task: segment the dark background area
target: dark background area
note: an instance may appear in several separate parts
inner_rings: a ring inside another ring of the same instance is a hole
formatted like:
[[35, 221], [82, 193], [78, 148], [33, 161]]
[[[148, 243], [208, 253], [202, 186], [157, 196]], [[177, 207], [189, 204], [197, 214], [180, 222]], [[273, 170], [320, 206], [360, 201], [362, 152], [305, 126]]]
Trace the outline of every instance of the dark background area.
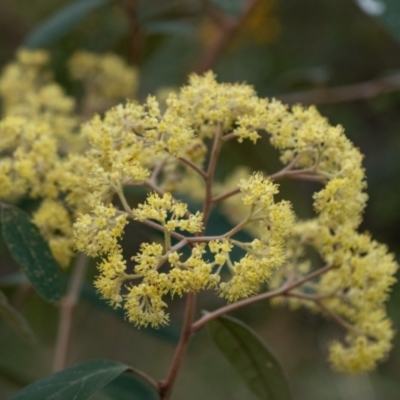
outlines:
[[[260, 0], [210, 65], [221, 81], [243, 81], [254, 85], [260, 96], [275, 97], [291, 103], [315, 104], [331, 123], [343, 125], [348, 136], [365, 155], [369, 200], [362, 229], [369, 231], [376, 240], [387, 243], [391, 251], [400, 255], [400, 0], [290, 0]], [[66, 64], [71, 54], [78, 49], [115, 52], [139, 68], [140, 76], [139, 100], [164, 88], [174, 88], [186, 83], [188, 73], [201, 67], [208, 50], [221, 33], [212, 15], [234, 20], [244, 1], [144, 0], [140, 2], [116, 1], [94, 10], [62, 37], [46, 46], [52, 55], [54, 72], [58, 81], [72, 95], [76, 90], [67, 73]], [[375, 400], [400, 398], [400, 336], [396, 335], [391, 356], [370, 375], [346, 376], [333, 372], [326, 361], [328, 341], [344, 333], [331, 322], [305, 310], [291, 311], [261, 303], [233, 314], [252, 326], [266, 341], [284, 366], [296, 400]], [[82, 299], [76, 311], [69, 364], [92, 358], [109, 358], [119, 360], [144, 370], [158, 379], [165, 375], [172, 355], [184, 303], [175, 298], [171, 311], [171, 327], [165, 331], [138, 330], [98, 301], [88, 277]], [[0, 399], [5, 399], [23, 385], [50, 373], [58, 318], [58, 310], [31, 292], [19, 306], [38, 336], [38, 344], [31, 346], [22, 343], [5, 322], [0, 319]], [[255, 399], [211, 342], [205, 330], [192, 341], [173, 395], [173, 400], [194, 399]], [[73, 2], [58, 0], [0, 0], [0, 67], [11, 61], [17, 48], [24, 45], [31, 32], [62, 7]], [[277, 156], [264, 139], [256, 145], [232, 143], [223, 153], [219, 171], [219, 179], [239, 163], [270, 172], [280, 169]], [[295, 208], [301, 216], [312, 216], [311, 197], [313, 187], [303, 183], [283, 182], [282, 193], [295, 202]], [[400, 287], [396, 284], [388, 308], [396, 329], [400, 327]], [[0, 243], [0, 275], [5, 276], [14, 269], [4, 244]], [[202, 293], [198, 309], [214, 309], [223, 302], [211, 293]], [[16, 302], [20, 297], [23, 285], [3, 284], [4, 291]], [[92, 266], [90, 276], [96, 274]]]

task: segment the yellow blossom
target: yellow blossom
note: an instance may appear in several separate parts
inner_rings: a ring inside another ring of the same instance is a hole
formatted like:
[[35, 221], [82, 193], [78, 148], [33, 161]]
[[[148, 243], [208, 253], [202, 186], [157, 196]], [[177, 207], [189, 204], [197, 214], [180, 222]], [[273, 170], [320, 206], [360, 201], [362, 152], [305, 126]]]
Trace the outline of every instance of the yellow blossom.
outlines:
[[156, 286], [145, 284], [147, 283], [143, 283], [132, 287], [126, 297], [125, 307], [129, 321], [138, 326], [147, 326], [158, 327], [167, 323], [170, 317], [165, 313], [164, 309], [167, 305], [162, 299], [159, 291]]
[[[56, 202], [57, 195], [66, 200], [73, 216], [81, 212], [74, 225], [76, 248], [92, 256], [102, 256], [95, 285], [103, 297], [115, 306], [122, 305], [129, 320], [138, 326], [158, 326], [169, 322], [164, 296], [214, 289], [230, 302], [256, 294], [266, 281], [274, 290], [289, 281], [301, 279], [314, 268], [314, 257], [310, 257], [310, 246], [328, 268], [325, 273], [296, 288], [299, 299], [278, 299], [279, 303], [334, 314], [348, 331], [343, 343], [333, 343], [330, 348], [330, 359], [336, 369], [353, 372], [372, 369], [389, 352], [393, 331], [384, 307], [398, 266], [386, 248], [358, 230], [367, 199], [365, 175], [359, 150], [347, 139], [341, 126], [333, 126], [313, 107], [287, 107], [276, 100], [260, 99], [250, 85], [218, 83], [210, 71], [203, 76], [190, 75], [189, 84], [169, 96], [164, 108], [150, 95], [143, 104], [132, 101], [114, 107], [84, 124], [80, 133], [87, 140], [88, 151], [57, 159], [57, 142], [43, 125], [28, 130], [22, 120], [7, 120], [1, 127], [6, 134], [0, 137], [0, 151], [4, 152], [0, 167], [4, 196], [28, 193], [39, 196], [31, 187], [36, 185]], [[272, 145], [280, 151], [284, 170], [268, 179], [261, 173], [242, 169], [234, 173], [225, 184], [210, 184], [210, 171], [202, 164], [215, 154], [206, 155], [210, 139], [225, 141], [235, 136], [239, 142], [249, 139], [256, 143], [263, 131], [267, 131]], [[322, 184], [313, 196], [315, 217], [306, 221], [296, 221], [290, 201], [274, 201], [280, 187], [273, 180], [283, 176], [314, 179]], [[128, 274], [119, 241], [128, 217], [155, 227], [164, 233], [164, 244], [144, 242], [132, 257], [134, 274]], [[199, 201], [214, 199], [214, 205], [226, 197], [221, 206], [233, 224], [232, 230], [213, 237], [203, 236], [211, 204], [205, 204], [205, 215], [198, 211], [190, 212], [188, 204], [176, 198], [179, 191]], [[97, 86], [94, 73], [107, 75], [106, 67], [88, 54], [80, 54], [71, 63], [76, 77]], [[52, 98], [58, 98], [51, 110], [59, 116], [67, 113], [68, 102], [49, 82], [37, 98], [50, 110]], [[124, 187], [138, 185], [152, 188], [145, 202], [133, 204], [136, 198], [124, 198]], [[129, 75], [125, 67], [114, 60], [109, 70], [121, 70], [121, 81], [116, 79], [106, 97], [118, 92], [117, 88]], [[238, 240], [236, 234], [244, 228], [253, 238], [247, 243]], [[235, 246], [245, 252], [241, 259], [233, 259]], [[123, 204], [125, 211], [119, 211], [113, 204]], [[33, 66], [31, 82], [39, 72]], [[190, 254], [180, 250], [187, 245]], [[39, 139], [35, 135], [39, 130], [43, 133]], [[47, 171], [41, 175], [39, 165]], [[212, 254], [206, 252], [206, 243]]]
[[0, 79], [0, 95], [3, 101], [3, 110], [4, 116], [20, 116], [28, 119], [30, 124], [33, 122], [41, 124], [46, 123], [51, 126], [54, 137], [65, 150], [70, 148], [76, 138], [73, 131], [77, 128], [77, 118], [72, 115], [75, 106], [75, 102], [71, 97], [67, 96], [61, 86], [54, 82], [51, 74], [47, 68], [49, 60], [49, 56], [47, 52], [40, 50], [31, 51], [22, 49], [17, 52], [17, 60], [7, 65]]
[[145, 275], [148, 271], [157, 269], [157, 266], [163, 254], [163, 248], [160, 244], [154, 243], [148, 244], [150, 243], [142, 243], [141, 246], [140, 251], [137, 255], [131, 258], [137, 263], [135, 266], [135, 272], [139, 274]]
[[82, 81], [85, 89], [85, 97], [84, 102], [87, 109], [92, 111], [101, 111], [110, 106], [116, 101], [134, 97], [138, 86], [138, 73], [136, 69], [127, 65], [122, 58], [110, 53], [98, 54], [84, 51], [75, 52], [69, 62], [69, 66], [71, 75], [74, 79]]
[[93, 204], [92, 214], [88, 214], [80, 215], [74, 225], [75, 242], [77, 250], [84, 252], [90, 256], [102, 255], [115, 250], [118, 246], [118, 239], [122, 234], [125, 226], [127, 222], [127, 218], [125, 214], [118, 215], [116, 210], [111, 204], [106, 206], [100, 203]]
[[51, 199], [46, 199], [41, 204], [39, 208], [33, 215], [33, 221], [38, 227], [44, 238], [48, 241], [53, 254], [55, 258], [62, 267], [67, 267], [69, 264], [73, 256], [73, 244], [74, 244], [71, 220], [67, 210], [62, 203]]
[[202, 229], [202, 214], [198, 211], [194, 216], [193, 214], [186, 218], [182, 218], [187, 211], [187, 205], [179, 201], [172, 199], [172, 195], [169, 193], [165, 193], [161, 198], [156, 192], [148, 196], [146, 203], [142, 204], [139, 204], [137, 208], [133, 210], [136, 220], [143, 221], [146, 219], [152, 219], [161, 223], [167, 231], [173, 231], [178, 229], [192, 233], [200, 232]]

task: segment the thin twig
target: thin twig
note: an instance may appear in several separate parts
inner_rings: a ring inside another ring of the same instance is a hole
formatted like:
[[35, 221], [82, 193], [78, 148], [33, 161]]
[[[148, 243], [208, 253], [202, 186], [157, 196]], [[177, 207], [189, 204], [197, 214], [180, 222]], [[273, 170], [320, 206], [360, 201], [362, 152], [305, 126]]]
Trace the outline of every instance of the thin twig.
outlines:
[[332, 265], [328, 265], [313, 272], [303, 278], [293, 282], [286, 283], [281, 287], [277, 289], [248, 298], [228, 305], [207, 314], [195, 322], [192, 326], [192, 331], [195, 332], [202, 328], [205, 325], [212, 320], [221, 316], [225, 314], [236, 310], [254, 303], [282, 295], [300, 286], [306, 282], [315, 278], [327, 272], [336, 267]]
[[161, 400], [168, 400], [171, 394], [173, 386], [177, 377], [182, 360], [186, 350], [187, 346], [192, 334], [192, 330], [191, 327], [194, 315], [195, 303], [195, 293], [189, 293], [187, 299], [185, 315], [184, 321], [182, 329], [182, 333], [172, 362], [170, 368], [167, 378], [163, 381], [159, 382], [159, 392]]
[[[299, 153], [291, 162], [279, 171], [265, 178], [272, 180], [276, 180], [284, 177], [288, 177], [296, 179], [315, 180], [321, 180], [322, 178], [318, 175], [308, 175], [308, 173], [314, 172], [314, 168], [308, 168], [304, 169], [294, 170], [293, 169], [300, 159], [305, 153]], [[227, 192], [215, 197], [210, 201], [214, 204], [219, 203], [241, 192], [239, 188], [234, 188]]]
[[162, 170], [164, 166], [164, 162], [162, 161], [156, 164], [150, 178], [144, 182], [144, 185], [148, 187], [153, 190], [161, 196], [165, 194], [165, 191], [161, 188], [159, 186], [157, 182], [157, 179]]
[[216, 204], [239, 193], [240, 193], [240, 188], [235, 188], [221, 195], [215, 197], [211, 200], [213, 204]]
[[287, 174], [286, 177], [290, 177], [290, 179], [301, 180], [311, 181], [322, 182], [326, 181], [326, 178], [320, 175], [302, 174], [296, 174], [290, 175], [292, 174]]
[[144, 182], [144, 185], [153, 190], [158, 194], [161, 196], [163, 196], [165, 193], [166, 192], [151, 180], [148, 180]]
[[238, 137], [235, 133], [231, 132], [233, 133], [225, 134], [222, 138], [222, 139], [225, 143], [226, 142], [233, 139]]
[[246, 220], [244, 220], [229, 231], [224, 234], [215, 236], [201, 236], [187, 237], [186, 239], [188, 243], [192, 243], [205, 242], [213, 241], [222, 240], [231, 236], [240, 231], [249, 221], [247, 218]]
[[150, 178], [150, 181], [155, 184], [157, 184], [157, 179], [163, 168], [165, 163], [165, 161], [161, 161], [157, 163], [152, 172], [152, 174]]
[[289, 292], [284, 294], [284, 296], [297, 298], [299, 299], [313, 301], [315, 302], [319, 300], [335, 297], [336, 295], [335, 293], [325, 294], [310, 294], [299, 292], [295, 292], [291, 291]]
[[[168, 400], [171, 395], [173, 386], [177, 376], [188, 344], [192, 334], [192, 325], [195, 308], [196, 293], [188, 293], [185, 316], [181, 336], [173, 358], [167, 378], [163, 381], [159, 382], [159, 392], [161, 400]], [[212, 190], [212, 184], [218, 157], [222, 144], [222, 130], [220, 126], [218, 126], [210, 156], [207, 172], [202, 176], [205, 181], [206, 191], [203, 210], [203, 223], [205, 228], [211, 210]], [[204, 238], [200, 237], [203, 232], [197, 234], [197, 241]], [[189, 241], [193, 238], [185, 238], [189, 245], [194, 245]]]
[[88, 258], [82, 253], [77, 256], [75, 266], [71, 278], [67, 293], [60, 301], [59, 305], [60, 309], [60, 314], [54, 360], [53, 367], [53, 372], [59, 371], [65, 368], [66, 364], [69, 346], [71, 330], [73, 312], [79, 298], [79, 296], [84, 279], [88, 262]]
[[348, 85], [330, 88], [320, 88], [294, 93], [283, 94], [275, 96], [278, 99], [287, 104], [294, 104], [298, 103], [309, 104], [331, 104], [361, 100], [373, 98], [379, 95], [394, 92], [400, 90], [400, 74], [396, 74], [388, 77], [371, 80]]
[[125, 9], [128, 21], [129, 38], [130, 50], [129, 59], [132, 64], [138, 65], [140, 60], [143, 46], [143, 38], [137, 18], [138, 0], [125, 0]]
[[[161, 232], [165, 232], [165, 228], [161, 225], [157, 223], [147, 219], [140, 222], [152, 228]], [[172, 231], [171, 230], [170, 235], [176, 239], [181, 240], [186, 239], [186, 237], [174, 231]]]
[[158, 383], [151, 377], [142, 371], [138, 370], [134, 368], [131, 368], [127, 371], [132, 373], [135, 375], [139, 376], [153, 387], [157, 389], [158, 387]]
[[342, 318], [342, 317], [324, 305], [321, 300], [316, 300], [315, 302], [323, 312], [327, 314], [330, 317], [339, 325], [343, 328], [348, 331], [354, 331], [357, 329], [356, 328], [343, 319]]
[[180, 157], [179, 160], [183, 163], [185, 164], [192, 169], [197, 173], [205, 180], [207, 177], [207, 176], [206, 172], [205, 172], [194, 163], [190, 160], [184, 157]]
[[133, 219], [135, 219], [135, 217], [132, 210], [127, 201], [124, 195], [122, 188], [117, 190], [116, 191], [116, 192], [121, 202], [124, 209], [129, 216], [130, 217]]
[[171, 247], [170, 252], [178, 251], [179, 250], [186, 245], [190, 243], [188, 241], [187, 239], [189, 238], [184, 238], [186, 239], [183, 239], [173, 246]]
[[302, 157], [304, 156], [305, 152], [300, 152], [302, 153], [297, 154], [295, 158], [291, 161], [283, 168], [279, 171], [273, 174], [268, 176], [267, 178], [271, 180], [275, 180], [281, 177], [285, 177], [289, 173], [293, 173], [295, 174], [300, 172], [298, 171], [302, 171], [301, 173], [314, 171], [314, 169], [313, 168], [309, 168], [300, 170], [293, 170], [293, 169]]
[[340, 326], [347, 331], [358, 331], [355, 327], [346, 321], [338, 314], [324, 305], [322, 300], [334, 297], [337, 295], [335, 293], [325, 294], [309, 294], [289, 291], [289, 292], [283, 294], [284, 296], [298, 298], [302, 300], [306, 300], [314, 302], [321, 310], [324, 313], [330, 317]]
[[203, 210], [203, 221], [204, 227], [206, 226], [211, 209], [212, 205], [212, 185], [218, 158], [223, 142], [221, 140], [223, 133], [222, 127], [219, 125], [215, 134], [214, 139], [213, 146], [210, 154], [210, 158], [207, 170], [207, 175], [205, 181], [205, 191], [206, 191]]

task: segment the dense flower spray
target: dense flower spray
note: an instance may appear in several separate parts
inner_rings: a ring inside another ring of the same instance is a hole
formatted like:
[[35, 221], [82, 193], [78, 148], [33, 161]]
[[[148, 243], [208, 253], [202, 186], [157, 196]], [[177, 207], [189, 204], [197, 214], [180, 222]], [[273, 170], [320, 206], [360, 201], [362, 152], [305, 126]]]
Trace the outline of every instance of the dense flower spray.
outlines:
[[[298, 282], [294, 290], [283, 291], [273, 302], [296, 307], [303, 306], [330, 316], [348, 331], [344, 343], [335, 342], [330, 345], [330, 359], [336, 370], [352, 372], [371, 370], [390, 350], [393, 331], [384, 307], [398, 266], [385, 247], [358, 230], [367, 198], [362, 156], [345, 135], [341, 126], [332, 126], [312, 107], [296, 106], [290, 109], [278, 101], [258, 98], [252, 86], [218, 83], [211, 71], [203, 76], [191, 75], [187, 86], [168, 96], [164, 112], [155, 97], [149, 96], [143, 104], [129, 100], [87, 120], [89, 113], [104, 111], [105, 105], [126, 96], [134, 96], [137, 74], [115, 56], [77, 53], [70, 62], [72, 76], [82, 81], [87, 92], [79, 119], [73, 112], [74, 104], [44, 69], [48, 56], [41, 52], [20, 52], [17, 62], [7, 67], [0, 81], [0, 91], [4, 101], [4, 118], [0, 124], [0, 197], [11, 199], [26, 196], [42, 199], [41, 205], [33, 216], [61, 266], [67, 266], [73, 254], [72, 246], [91, 257], [97, 257], [99, 274], [95, 281], [96, 290], [115, 307], [123, 307], [129, 320], [137, 326], [157, 326], [168, 323], [167, 300], [171, 296], [211, 289], [231, 303], [259, 293], [265, 283], [273, 290]], [[284, 169], [269, 176], [239, 168], [223, 183], [214, 182], [214, 174], [221, 147], [230, 140], [258, 142], [261, 134], [269, 137], [271, 145], [280, 151]], [[320, 190], [314, 194], [315, 218], [305, 221], [297, 219], [289, 201], [275, 199], [280, 189], [277, 180], [283, 177], [312, 180], [320, 183]], [[129, 255], [134, 265], [132, 270], [123, 256], [121, 240], [128, 221], [138, 221], [161, 233], [162, 240], [142, 243], [138, 253]], [[206, 235], [211, 209], [218, 204], [233, 224], [233, 229], [217, 236]], [[131, 186], [143, 186], [150, 190], [142, 203], [130, 204], [125, 191]], [[307, 248], [313, 248], [326, 265], [313, 279], [304, 278], [316, 269], [308, 257]], [[195, 209], [182, 199], [189, 197], [204, 204], [201, 209]], [[237, 234], [244, 229], [252, 239], [247, 242], [239, 241]], [[242, 256], [233, 256], [237, 248]]]

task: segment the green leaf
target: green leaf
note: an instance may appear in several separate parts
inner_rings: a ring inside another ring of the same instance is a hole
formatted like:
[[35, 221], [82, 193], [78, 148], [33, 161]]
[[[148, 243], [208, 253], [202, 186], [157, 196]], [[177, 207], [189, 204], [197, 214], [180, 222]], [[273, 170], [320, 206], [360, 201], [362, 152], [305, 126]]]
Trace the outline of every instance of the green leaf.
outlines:
[[111, 3], [114, 0], [78, 0], [62, 8], [47, 19], [32, 32], [25, 41], [24, 47], [29, 48], [44, 48], [53, 44], [66, 35], [72, 30], [92, 11]]
[[107, 395], [107, 397], [113, 400], [158, 400], [159, 398], [157, 393], [150, 385], [146, 383], [142, 380], [131, 374], [123, 374], [117, 378], [105, 387], [103, 388], [101, 393]]
[[48, 301], [54, 303], [59, 300], [63, 292], [63, 284], [61, 271], [54, 258], [47, 243], [40, 234], [36, 226], [30, 220], [29, 216], [23, 211], [13, 206], [7, 205], [1, 206], [1, 219], [3, 236], [12, 256], [23, 269], [28, 278], [34, 287], [41, 296]]
[[242, 0], [211, 0], [211, 2], [225, 13], [237, 16], [241, 13], [243, 6], [244, 1]]
[[356, 0], [356, 2], [363, 11], [367, 14], [378, 19], [383, 26], [389, 31], [394, 38], [400, 41], [400, 4], [399, 0]]
[[129, 366], [115, 361], [107, 360], [92, 360], [77, 365], [47, 377], [28, 386], [15, 394], [10, 400], [84, 400], [89, 398], [119, 376], [125, 371], [132, 370]]
[[29, 343], [35, 343], [35, 336], [29, 324], [23, 316], [13, 307], [9, 303], [7, 298], [1, 290], [0, 293], [0, 313], [10, 324], [22, 339]]
[[282, 369], [277, 360], [260, 337], [250, 328], [242, 322], [231, 317], [224, 316], [210, 322], [208, 325], [211, 336], [218, 347], [225, 356], [231, 363], [248, 387], [259, 399], [266, 400], [287, 400], [292, 399], [289, 388]]

